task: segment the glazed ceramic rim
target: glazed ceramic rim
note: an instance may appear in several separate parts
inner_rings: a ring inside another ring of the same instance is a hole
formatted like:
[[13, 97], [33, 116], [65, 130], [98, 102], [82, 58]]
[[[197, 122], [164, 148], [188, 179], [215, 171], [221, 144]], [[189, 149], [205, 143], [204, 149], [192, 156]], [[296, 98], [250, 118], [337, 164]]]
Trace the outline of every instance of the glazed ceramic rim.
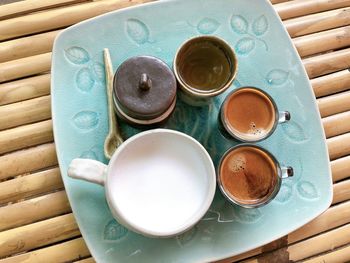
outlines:
[[[282, 172], [280, 164], [276, 158], [269, 151], [262, 147], [254, 144], [248, 143], [243, 143], [230, 148], [223, 154], [220, 160], [217, 169], [217, 180], [220, 191], [229, 202], [244, 208], [257, 208], [265, 205], [272, 201], [280, 190], [282, 182]], [[222, 164], [224, 160], [227, 156], [229, 154], [233, 151], [237, 149], [243, 147], [251, 147], [260, 150], [269, 156], [274, 163], [276, 167], [277, 171], [277, 182], [274, 189], [268, 197], [264, 197], [261, 202], [254, 203], [250, 204], [242, 203], [233, 198], [226, 190], [221, 180], [221, 172], [220, 174]]]
[[207, 193], [205, 199], [204, 199], [198, 212], [194, 213], [186, 223], [170, 231], [156, 231], [147, 229], [131, 222], [124, 217], [122, 212], [119, 210], [117, 205], [111, 203], [112, 190], [108, 182], [112, 165], [108, 165], [105, 181], [105, 189], [106, 199], [113, 215], [116, 219], [134, 231], [143, 235], [150, 237], [161, 237], [163, 238], [175, 236], [188, 230], [196, 224], [205, 214], [208, 210], [214, 198], [216, 187], [216, 171], [212, 160], [206, 149], [194, 138], [184, 133], [178, 131], [167, 129], [154, 129], [145, 131], [133, 136], [128, 139], [120, 146], [117, 149], [110, 160], [110, 164], [116, 162], [121, 152], [132, 142], [148, 136], [152, 134], [170, 134], [184, 138], [188, 142], [194, 144], [192, 145], [203, 153], [201, 159], [206, 163], [205, 168], [208, 173]]
[[[189, 39], [182, 43], [180, 47], [177, 50], [174, 58], [173, 65], [173, 70], [177, 80], [180, 84], [180, 88], [186, 93], [195, 97], [199, 97], [206, 98], [215, 96], [220, 94], [227, 90], [230, 87], [236, 76], [238, 71], [238, 60], [234, 50], [225, 40], [216, 36], [210, 35], [202, 35], [200, 36], [196, 36]], [[234, 70], [231, 74], [225, 85], [224, 85], [218, 89], [209, 92], [205, 91], [201, 91], [193, 88], [188, 85], [182, 78], [177, 68], [177, 63], [179, 54], [182, 50], [182, 48], [190, 42], [198, 39], [201, 40], [207, 40], [207, 41], [220, 43], [225, 50], [225, 54], [229, 56], [230, 62]]]
[[[227, 95], [221, 107], [220, 112], [220, 116], [221, 122], [223, 125], [227, 133], [235, 139], [239, 141], [246, 143], [259, 142], [263, 140], [264, 140], [273, 134], [277, 127], [279, 118], [279, 112], [276, 104], [273, 98], [267, 93], [261, 89], [258, 88], [253, 86], [244, 86], [234, 90]], [[230, 124], [225, 120], [225, 110], [230, 99], [234, 94], [245, 89], [249, 89], [254, 90], [259, 92], [266, 96], [272, 104], [274, 109], [275, 114], [275, 118], [273, 126], [271, 127], [269, 131], [264, 134], [265, 135], [257, 139], [248, 140], [247, 138], [241, 137], [230, 128]]]

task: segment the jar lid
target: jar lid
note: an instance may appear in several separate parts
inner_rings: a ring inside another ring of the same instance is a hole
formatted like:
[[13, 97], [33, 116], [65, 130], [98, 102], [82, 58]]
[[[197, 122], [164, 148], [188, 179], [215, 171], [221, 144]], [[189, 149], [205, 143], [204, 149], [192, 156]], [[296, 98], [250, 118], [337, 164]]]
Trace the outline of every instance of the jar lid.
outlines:
[[125, 114], [135, 119], [148, 120], [156, 118], [166, 112], [173, 103], [176, 96], [176, 79], [171, 69], [161, 60], [155, 57], [147, 56], [137, 56], [128, 59], [120, 65], [115, 74], [113, 84], [115, 102], [120, 110]]

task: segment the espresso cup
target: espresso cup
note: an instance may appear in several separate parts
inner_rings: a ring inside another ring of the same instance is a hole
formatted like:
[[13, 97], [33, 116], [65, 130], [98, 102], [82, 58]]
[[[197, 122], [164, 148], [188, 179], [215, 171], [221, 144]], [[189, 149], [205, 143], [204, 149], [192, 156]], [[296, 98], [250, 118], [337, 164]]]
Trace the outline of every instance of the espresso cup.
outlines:
[[247, 208], [253, 208], [262, 206], [270, 202], [277, 194], [281, 186], [281, 179], [293, 176], [293, 171], [292, 167], [281, 167], [280, 165], [274, 156], [266, 150], [258, 146], [251, 144], [242, 144], [235, 147], [230, 148], [223, 156], [220, 161], [218, 168], [218, 184], [220, 189], [223, 194], [231, 203]]
[[197, 141], [184, 133], [166, 129], [155, 129], [140, 133], [130, 138], [118, 147], [107, 165], [94, 160], [84, 159], [74, 159], [69, 166], [68, 173], [70, 177], [81, 179], [104, 186], [106, 199], [112, 214], [118, 222], [133, 231], [148, 237], [169, 237], [181, 234], [196, 224], [205, 214], [213, 200], [216, 186], [216, 175], [213, 163], [205, 148]]
[[267, 93], [260, 89], [253, 87], [242, 87], [231, 92], [225, 99], [221, 107], [219, 119], [220, 123], [220, 126], [223, 126], [224, 133], [226, 132], [231, 137], [243, 142], [257, 142], [265, 139], [273, 133], [279, 123], [283, 123], [290, 120], [291, 117], [289, 111], [279, 111], [273, 99]]
[[181, 45], [176, 53], [173, 64], [173, 69], [181, 90], [193, 99], [198, 99], [209, 98], [220, 94], [226, 90], [232, 83], [237, 73], [238, 63], [234, 51], [228, 43], [219, 37], [213, 36], [197, 36], [186, 41]]

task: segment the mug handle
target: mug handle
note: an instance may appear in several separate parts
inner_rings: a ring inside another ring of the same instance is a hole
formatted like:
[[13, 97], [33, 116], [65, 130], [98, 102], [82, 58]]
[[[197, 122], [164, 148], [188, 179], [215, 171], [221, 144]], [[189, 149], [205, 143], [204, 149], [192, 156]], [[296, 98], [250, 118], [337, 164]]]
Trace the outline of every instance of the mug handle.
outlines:
[[72, 160], [69, 166], [68, 171], [68, 175], [69, 177], [83, 180], [104, 186], [107, 172], [107, 165], [95, 160], [77, 158]]
[[283, 123], [289, 121], [291, 119], [291, 115], [289, 111], [279, 111], [278, 122], [279, 123]]
[[292, 177], [294, 173], [293, 168], [289, 166], [285, 166], [287, 167], [281, 167], [281, 178], [284, 179], [290, 177]]

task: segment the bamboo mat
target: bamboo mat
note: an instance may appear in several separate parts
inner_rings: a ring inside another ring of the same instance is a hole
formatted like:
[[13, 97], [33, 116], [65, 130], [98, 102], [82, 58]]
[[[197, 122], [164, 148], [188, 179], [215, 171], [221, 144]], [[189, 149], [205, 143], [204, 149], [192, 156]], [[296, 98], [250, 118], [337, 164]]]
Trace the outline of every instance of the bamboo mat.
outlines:
[[[53, 139], [50, 103], [50, 69], [52, 44], [56, 35], [64, 28], [85, 19], [113, 10], [144, 2], [140, 0], [101, 0], [97, 1], [79, 0], [27, 0], [6, 5], [0, 6], [0, 263], [19, 262], [94, 262], [82, 238], [68, 202], [58, 167]], [[242, 260], [246, 262], [276, 262], [301, 261], [310, 263], [323, 262], [350, 262], [350, 65], [350, 0], [271, 0], [282, 19], [302, 59], [311, 81], [318, 104], [326, 134], [331, 163], [334, 186], [334, 197], [332, 205], [326, 212], [308, 224], [287, 236], [268, 245], [221, 262], [232, 262]]]

